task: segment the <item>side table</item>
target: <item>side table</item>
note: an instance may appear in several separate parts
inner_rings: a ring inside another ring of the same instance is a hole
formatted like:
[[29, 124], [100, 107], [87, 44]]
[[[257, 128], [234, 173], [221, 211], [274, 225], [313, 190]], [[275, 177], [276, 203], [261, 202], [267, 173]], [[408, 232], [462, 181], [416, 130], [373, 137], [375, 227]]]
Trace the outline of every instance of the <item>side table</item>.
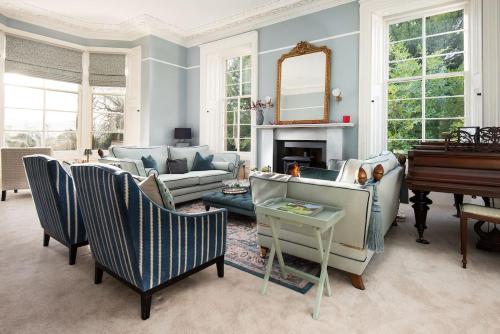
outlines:
[[[339, 222], [345, 215], [344, 209], [335, 207], [323, 206], [323, 210], [315, 215], [309, 216], [279, 210], [278, 208], [286, 204], [296, 200], [289, 198], [274, 198], [256, 206], [256, 212], [265, 216], [270, 226], [272, 234], [272, 243], [261, 292], [264, 296], [267, 292], [268, 284], [275, 255], [277, 256], [280, 268], [281, 275], [291, 274], [317, 284], [316, 298], [312, 317], [318, 319], [320, 310], [320, 306], [324, 288], [326, 286], [327, 296], [332, 295], [327, 272], [328, 262], [332, 243], [335, 224]], [[279, 237], [282, 224], [289, 224], [298, 227], [305, 227], [304, 231], [310, 231], [311, 235], [316, 238], [318, 245], [319, 256], [321, 267], [320, 276], [318, 277], [285, 265], [282, 254]], [[328, 237], [326, 247], [324, 248], [322, 236], [326, 232]]]

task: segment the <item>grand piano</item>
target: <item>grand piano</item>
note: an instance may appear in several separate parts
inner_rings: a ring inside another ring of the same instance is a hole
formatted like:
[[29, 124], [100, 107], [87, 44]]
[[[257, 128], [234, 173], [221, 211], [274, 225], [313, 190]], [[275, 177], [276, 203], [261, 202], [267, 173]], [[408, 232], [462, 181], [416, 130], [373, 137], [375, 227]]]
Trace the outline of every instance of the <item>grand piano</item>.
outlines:
[[[500, 198], [500, 127], [489, 127], [487, 128], [463, 128], [448, 134], [443, 142], [426, 142], [412, 147], [408, 154], [408, 172], [406, 180], [407, 186], [415, 195], [410, 198], [414, 211], [418, 235], [417, 242], [425, 244], [429, 243], [424, 237], [424, 232], [427, 227], [426, 223], [427, 213], [432, 202], [428, 197], [430, 191], [454, 194], [458, 213], [458, 208], [465, 195], [481, 196], [489, 207], [489, 198]], [[476, 224], [475, 229], [481, 237], [483, 244], [477, 243], [479, 248], [491, 249], [494, 245], [498, 245], [498, 233], [490, 235], [481, 230], [481, 226]]]

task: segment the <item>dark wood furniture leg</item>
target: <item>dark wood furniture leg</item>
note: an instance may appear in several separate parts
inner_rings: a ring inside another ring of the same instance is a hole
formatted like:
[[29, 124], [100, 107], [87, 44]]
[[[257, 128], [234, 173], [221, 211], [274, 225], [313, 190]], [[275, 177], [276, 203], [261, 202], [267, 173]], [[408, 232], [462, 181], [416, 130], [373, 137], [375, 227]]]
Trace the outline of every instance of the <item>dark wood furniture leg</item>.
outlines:
[[429, 244], [429, 241], [423, 238], [423, 234], [425, 229], [427, 228], [426, 223], [427, 211], [429, 210], [429, 206], [433, 202], [426, 196], [431, 192], [427, 191], [419, 191], [413, 190], [414, 196], [409, 199], [413, 204], [412, 206], [414, 210], [415, 218], [416, 221], [415, 226], [417, 229], [419, 237], [415, 241], [424, 244]]
[[71, 245], [69, 248], [69, 265], [74, 265], [76, 261], [77, 252], [78, 246], [76, 245]]
[[96, 285], [101, 283], [102, 282], [103, 274], [103, 269], [99, 267], [97, 263], [95, 265], [95, 275], [94, 282]]
[[391, 226], [398, 226], [397, 219], [398, 218], [395, 218], [392, 223]]
[[211, 206], [209, 205], [205, 205], [205, 210], [208, 211], [209, 211]]
[[46, 233], [44, 233], [43, 244], [44, 247], [47, 247], [49, 244], [50, 236]]
[[18, 193], [18, 189], [14, 189], [14, 193]]
[[358, 275], [350, 273], [350, 277], [352, 285], [356, 288], [361, 290], [365, 290], [365, 288], [362, 277], [361, 275]]
[[150, 316], [151, 303], [152, 299], [152, 294], [148, 293], [141, 293], [141, 319], [143, 320], [147, 320]]
[[224, 256], [221, 257], [220, 256], [216, 263], [218, 277], [222, 278], [223, 276], [224, 278]]
[[461, 250], [463, 258], [462, 259], [462, 267], [466, 269], [467, 261], [467, 223], [468, 219], [464, 214], [460, 219], [460, 226], [461, 246]]
[[267, 256], [269, 249], [269, 248], [261, 246], [260, 247], [260, 254], [261, 258], [265, 258]]
[[456, 209], [456, 217], [460, 217], [460, 209], [462, 203], [463, 205], [463, 200], [464, 196], [463, 194], [454, 194], [454, 205]]
[[1, 201], [5, 201], [6, 199], [6, 190], [3, 190], [2, 193], [1, 197]]

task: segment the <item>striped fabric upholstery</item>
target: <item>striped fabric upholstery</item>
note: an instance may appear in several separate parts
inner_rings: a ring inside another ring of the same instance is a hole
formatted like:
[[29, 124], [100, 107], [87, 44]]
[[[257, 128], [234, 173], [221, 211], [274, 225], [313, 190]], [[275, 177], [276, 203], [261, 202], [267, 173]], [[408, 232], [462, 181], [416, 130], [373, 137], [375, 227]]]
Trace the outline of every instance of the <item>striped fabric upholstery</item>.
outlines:
[[71, 167], [84, 219], [89, 236], [89, 241], [92, 253], [96, 260], [119, 276], [143, 291], [147, 291], [200, 265], [224, 254], [226, 245], [226, 233], [227, 211], [223, 209], [199, 214], [180, 214], [161, 208], [151, 201], [137, 186], [130, 173], [105, 165], [85, 164]]
[[87, 237], [80, 211], [77, 205], [76, 193], [74, 186], [72, 177], [66, 172], [58, 161], [48, 156], [42, 155], [30, 155], [23, 158], [28, 181], [32, 192], [32, 195], [41, 225], [48, 234], [67, 246], [69, 246], [86, 241]]

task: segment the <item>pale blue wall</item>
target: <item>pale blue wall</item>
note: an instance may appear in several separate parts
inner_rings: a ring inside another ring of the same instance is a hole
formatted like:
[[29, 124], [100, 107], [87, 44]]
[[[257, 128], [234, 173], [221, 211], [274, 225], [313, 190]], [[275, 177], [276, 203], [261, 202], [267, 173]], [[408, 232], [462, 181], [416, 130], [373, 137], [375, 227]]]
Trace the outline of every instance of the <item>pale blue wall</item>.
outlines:
[[[343, 34], [355, 33], [344, 37], [317, 42], [316, 45], [326, 45], [332, 50], [331, 77], [331, 87], [342, 89], [344, 98], [341, 102], [337, 102], [331, 96], [330, 120], [338, 120], [344, 115], [350, 115], [353, 123], [357, 124], [358, 110], [358, 70], [359, 48], [359, 17], [359, 5], [356, 1], [347, 4], [335, 7], [268, 26], [258, 29], [259, 37], [259, 58], [258, 93], [259, 97], [272, 96], [274, 101], [276, 94], [275, 87], [276, 81], [277, 61], [282, 54], [288, 52], [290, 48], [271, 52], [267, 51], [294, 45], [300, 41], [313, 41]], [[199, 127], [199, 68], [188, 69], [187, 92], [187, 124], [193, 128], [193, 133], [198, 133]], [[344, 157], [357, 157], [357, 128], [345, 130], [344, 141]], [[199, 65], [199, 47], [188, 48], [188, 62], [189, 66]], [[265, 123], [274, 120], [275, 109], [265, 111]]]

